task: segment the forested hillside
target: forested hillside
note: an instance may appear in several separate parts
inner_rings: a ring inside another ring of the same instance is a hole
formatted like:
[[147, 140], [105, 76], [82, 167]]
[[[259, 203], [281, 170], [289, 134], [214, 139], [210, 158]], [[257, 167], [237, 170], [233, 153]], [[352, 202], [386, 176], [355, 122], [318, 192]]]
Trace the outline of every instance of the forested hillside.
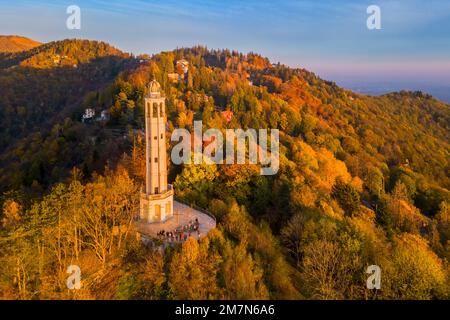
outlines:
[[[78, 40], [66, 40], [59, 42], [52, 42], [27, 51], [0, 56], [0, 190], [30, 186], [34, 181], [48, 185], [60, 179], [60, 169], [64, 168], [69, 170], [83, 158], [91, 156], [95, 151], [85, 139], [89, 130], [79, 124], [82, 112], [81, 105], [88, 95], [96, 92], [112, 82], [121, 71], [132, 68], [135, 62], [130, 56], [104, 43]], [[77, 159], [63, 157], [66, 152], [59, 153], [63, 149], [69, 149], [72, 156]], [[45, 140], [50, 134], [54, 139], [46, 145]], [[102, 132], [99, 139], [106, 134]], [[103, 157], [102, 167], [106, 161]], [[103, 102], [105, 109], [108, 103]], [[80, 136], [79, 131], [84, 131]]]
[[[0, 298], [206, 299], [212, 298], [235, 299], [442, 299], [450, 297], [450, 211], [449, 146], [450, 106], [422, 92], [400, 92], [378, 97], [359, 95], [319, 78], [309, 71], [275, 64], [255, 53], [244, 54], [227, 50], [209, 50], [203, 47], [184, 48], [147, 57], [131, 58], [101, 43], [68, 40], [43, 46], [4, 58], [0, 72], [1, 154], [2, 221], [0, 255]], [[139, 191], [144, 175], [144, 148], [139, 129], [143, 128], [143, 96], [152, 77], [161, 82], [167, 98], [168, 128], [193, 128], [193, 120], [203, 120], [204, 128], [275, 128], [280, 130], [280, 170], [276, 176], [261, 176], [255, 165], [204, 165], [170, 166], [169, 174], [178, 197], [211, 211], [217, 217], [218, 227], [200, 242], [192, 240], [161, 253], [145, 247], [133, 236], [132, 219], [138, 208]], [[83, 271], [84, 287], [75, 293], [65, 289], [66, 265], [78, 264]], [[380, 265], [382, 272], [382, 290], [376, 293], [366, 289], [366, 267], [373, 264]], [[81, 114], [86, 107], [109, 111], [109, 122], [80, 123]], [[53, 54], [68, 57], [68, 63], [52, 64]], [[176, 63], [180, 58], [189, 61], [187, 74]]]

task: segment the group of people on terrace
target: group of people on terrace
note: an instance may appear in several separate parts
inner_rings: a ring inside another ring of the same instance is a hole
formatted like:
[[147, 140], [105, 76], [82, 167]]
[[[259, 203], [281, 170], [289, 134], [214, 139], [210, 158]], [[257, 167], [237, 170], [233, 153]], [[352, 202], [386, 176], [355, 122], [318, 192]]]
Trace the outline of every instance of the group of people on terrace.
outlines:
[[200, 225], [197, 218], [194, 220], [192, 220], [187, 224], [183, 226], [180, 226], [170, 231], [162, 230], [157, 233], [159, 239], [171, 242], [183, 242], [187, 240], [191, 236], [197, 234], [198, 238], [200, 238], [200, 231], [199, 227]]

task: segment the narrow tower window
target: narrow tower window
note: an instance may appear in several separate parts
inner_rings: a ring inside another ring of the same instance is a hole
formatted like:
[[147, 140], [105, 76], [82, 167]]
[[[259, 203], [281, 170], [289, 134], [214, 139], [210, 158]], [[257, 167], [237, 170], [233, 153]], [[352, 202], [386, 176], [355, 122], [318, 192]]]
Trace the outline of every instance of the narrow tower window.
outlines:
[[153, 103], [153, 110], [152, 114], [154, 118], [158, 117], [158, 107], [157, 103]]

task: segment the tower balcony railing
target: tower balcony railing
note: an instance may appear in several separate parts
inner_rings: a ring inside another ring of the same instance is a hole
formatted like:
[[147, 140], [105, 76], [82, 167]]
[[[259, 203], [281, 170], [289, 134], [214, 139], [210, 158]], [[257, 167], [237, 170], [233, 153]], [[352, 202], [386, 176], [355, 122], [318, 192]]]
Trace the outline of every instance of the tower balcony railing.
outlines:
[[170, 184], [167, 185], [167, 190], [163, 190], [163, 191], [156, 194], [145, 194], [144, 190], [142, 188], [141, 194], [142, 196], [150, 198], [155, 200], [158, 199], [163, 199], [167, 197], [169, 192], [172, 196], [174, 194], [174, 190], [172, 185]]

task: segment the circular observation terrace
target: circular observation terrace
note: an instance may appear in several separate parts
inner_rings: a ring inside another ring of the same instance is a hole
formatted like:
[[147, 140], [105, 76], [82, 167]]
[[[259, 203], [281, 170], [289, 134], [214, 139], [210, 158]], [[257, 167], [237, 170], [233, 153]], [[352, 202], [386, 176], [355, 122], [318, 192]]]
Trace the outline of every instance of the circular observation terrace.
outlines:
[[135, 222], [136, 229], [141, 235], [144, 242], [146, 241], [159, 240], [165, 243], [182, 243], [189, 237], [193, 237], [197, 240], [207, 235], [210, 230], [216, 227], [216, 220], [211, 214], [204, 210], [192, 206], [182, 202], [181, 200], [173, 200], [173, 216], [163, 222], [154, 222], [150, 223], [144, 220], [137, 219]]

